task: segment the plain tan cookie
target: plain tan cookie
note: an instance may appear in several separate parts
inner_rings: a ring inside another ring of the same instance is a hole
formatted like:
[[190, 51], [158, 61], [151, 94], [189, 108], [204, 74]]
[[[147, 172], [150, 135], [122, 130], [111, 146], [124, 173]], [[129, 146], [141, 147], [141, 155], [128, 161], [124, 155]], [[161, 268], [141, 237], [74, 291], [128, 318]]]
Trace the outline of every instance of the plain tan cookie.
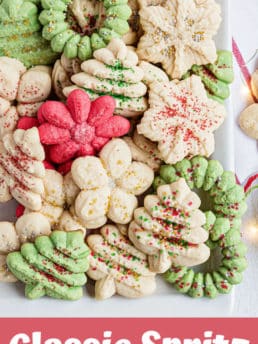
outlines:
[[251, 79], [251, 83], [252, 91], [256, 99], [258, 100], [258, 68], [252, 75]]
[[157, 147], [157, 144], [149, 140], [142, 135], [138, 134], [137, 130], [135, 130], [133, 136], [131, 137], [127, 136], [122, 139], [127, 143], [130, 148], [133, 160], [147, 164], [147, 165], [155, 171], [158, 170], [162, 162], [160, 153]]
[[[65, 204], [65, 200], [64, 185], [63, 176], [55, 170], [46, 169], [45, 176], [43, 180], [44, 188], [44, 192], [42, 196], [42, 205], [39, 211], [40, 214], [44, 215], [52, 226], [57, 225], [62, 214], [64, 210]], [[25, 214], [29, 213], [32, 211], [28, 208], [25, 209]]]
[[241, 128], [245, 133], [247, 135], [252, 138], [257, 139], [258, 139], [258, 103], [254, 103], [246, 108], [241, 114], [239, 118], [239, 124]]
[[57, 95], [59, 99], [65, 99], [65, 97], [63, 93], [64, 88], [72, 85], [71, 78], [72, 75], [80, 72], [80, 61], [77, 59], [68, 59], [63, 53], [60, 59], [61, 60], [57, 60], [54, 66], [52, 74], [52, 83], [55, 94]]

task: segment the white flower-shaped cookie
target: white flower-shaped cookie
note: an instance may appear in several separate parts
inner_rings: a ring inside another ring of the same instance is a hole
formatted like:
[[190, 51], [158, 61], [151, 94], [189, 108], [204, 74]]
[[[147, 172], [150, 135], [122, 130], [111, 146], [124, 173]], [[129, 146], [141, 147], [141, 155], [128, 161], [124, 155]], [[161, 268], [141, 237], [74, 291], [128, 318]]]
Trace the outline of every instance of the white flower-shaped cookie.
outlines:
[[7, 133], [0, 142], [0, 202], [5, 202], [9, 200], [13, 197], [24, 206], [34, 211], [40, 210], [42, 206], [42, 197], [44, 193], [44, 185], [43, 181], [45, 174], [45, 168], [43, 162], [45, 155], [43, 146], [41, 145], [38, 130], [35, 126], [34, 128], [27, 130], [18, 129], [12, 133]]
[[131, 222], [129, 228], [129, 237], [136, 247], [145, 253], [149, 255], [150, 270], [160, 273], [165, 272], [170, 267], [172, 263], [179, 266], [192, 266], [200, 264], [204, 262], [209, 258], [210, 250], [204, 243], [208, 238], [208, 232], [202, 227], [206, 221], [205, 215], [199, 208], [201, 202], [197, 194], [191, 191], [183, 178], [169, 185], [163, 185], [157, 188], [157, 195], [147, 195], [144, 200], [144, 206], [135, 210], [134, 215], [134, 221]]
[[51, 91], [51, 68], [44, 66], [37, 66], [27, 70], [25, 66], [19, 61], [15, 59], [6, 57], [0, 57], [0, 139], [5, 133], [15, 130], [20, 115], [21, 116], [36, 116], [38, 108], [41, 106], [43, 101], [48, 97]]
[[90, 278], [97, 281], [95, 285], [95, 297], [98, 299], [105, 299], [110, 297], [117, 293], [120, 295], [130, 298], [140, 297], [152, 294], [155, 290], [156, 286], [155, 279], [155, 273], [150, 271], [147, 256], [132, 245], [126, 237], [122, 235], [116, 226], [111, 225], [107, 225], [100, 229], [100, 234], [91, 235], [87, 238], [87, 242], [91, 250], [91, 254], [89, 258], [90, 262], [90, 266], [87, 273]]
[[164, 0], [161, 5], [153, 6], [144, 6], [144, 1], [142, 8], [139, 13], [140, 19], [144, 34], [141, 38], [137, 48], [137, 52], [140, 58], [155, 63], [161, 63], [164, 69], [171, 78], [180, 78], [195, 64], [199, 65], [216, 62], [216, 49], [215, 44], [212, 38], [217, 32], [221, 21], [220, 12], [220, 6], [213, 0], [206, 0], [202, 1], [192, 0]]
[[152, 183], [154, 176], [153, 171], [145, 164], [138, 162], [133, 162], [130, 149], [126, 143], [120, 139], [113, 139], [101, 150], [99, 158], [89, 156], [76, 159], [73, 163], [71, 171], [74, 182], [81, 190], [75, 201], [75, 211], [77, 216], [82, 219], [88, 228], [96, 228], [106, 224], [107, 217], [116, 223], [123, 224], [130, 222], [134, 210], [138, 204], [136, 196], [141, 194], [147, 190]]
[[222, 124], [226, 115], [226, 111], [223, 105], [213, 100], [208, 98], [204, 87], [199, 77], [195, 76], [191, 77], [179, 82], [174, 81], [157, 83], [152, 83], [150, 86], [149, 101], [150, 107], [145, 113], [140, 123], [137, 127], [138, 133], [143, 135], [153, 141], [158, 142], [158, 148], [164, 161], [169, 164], [173, 164], [187, 157], [198, 155], [209, 156], [213, 153], [215, 144], [213, 132]]

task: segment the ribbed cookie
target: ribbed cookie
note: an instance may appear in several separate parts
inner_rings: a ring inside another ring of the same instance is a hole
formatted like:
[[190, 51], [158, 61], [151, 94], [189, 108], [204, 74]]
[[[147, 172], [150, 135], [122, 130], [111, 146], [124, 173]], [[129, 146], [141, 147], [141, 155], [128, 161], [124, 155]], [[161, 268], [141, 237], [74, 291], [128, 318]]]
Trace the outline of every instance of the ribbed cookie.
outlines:
[[[206, 296], [212, 298], [216, 297], [220, 293], [224, 294], [230, 292], [234, 284], [239, 284], [242, 280], [242, 273], [245, 269], [247, 264], [245, 259], [246, 247], [241, 241], [241, 235], [240, 231], [241, 223], [241, 218], [247, 207], [243, 188], [239, 185], [237, 185], [234, 173], [229, 171], [224, 171], [222, 165], [217, 160], [208, 160], [203, 157], [197, 156], [190, 160], [185, 159], [174, 165], [163, 165], [160, 170], [160, 176], [157, 176], [154, 182], [154, 189], [160, 185], [177, 181], [180, 178], [184, 178], [190, 188], [202, 189], [209, 198], [205, 201], [211, 205], [211, 209], [205, 212], [206, 221], [204, 226], [210, 238], [205, 243], [211, 248], [213, 257], [213, 250], [221, 252], [222, 257], [218, 268], [212, 271], [202, 272], [197, 273], [191, 269], [182, 266], [174, 265], [166, 272], [165, 276], [166, 280], [174, 285], [178, 291], [185, 293], [193, 297], [199, 297]], [[218, 262], [218, 258], [216, 258], [216, 265]]]
[[90, 262], [90, 267], [87, 273], [89, 277], [96, 281], [95, 288], [95, 295], [96, 299], [105, 299], [111, 297], [116, 293], [128, 298], [137, 298], [152, 294], [156, 288], [155, 277], [155, 273], [150, 271], [147, 256], [132, 245], [126, 236], [122, 235], [116, 226], [112, 225], [107, 225], [100, 229], [100, 234], [91, 235], [87, 238], [87, 242], [91, 250], [91, 254], [89, 258]]
[[20, 252], [14, 252], [7, 255], [7, 265], [11, 272], [20, 280], [26, 284], [25, 295], [32, 300], [46, 295], [56, 298], [70, 300], [76, 300], [82, 297], [82, 287], [86, 282], [86, 278], [85, 273], [88, 268], [88, 257], [89, 251], [88, 247], [84, 244], [83, 235], [80, 231], [70, 232], [54, 231], [49, 237], [45, 236], [40, 236], [35, 240], [35, 244], [29, 243], [23, 244]]
[[130, 224], [128, 233], [131, 240], [138, 249], [149, 255], [150, 270], [161, 273], [166, 271], [173, 264], [187, 266], [192, 266], [200, 264], [204, 262], [209, 258], [210, 250], [204, 243], [209, 236], [203, 226], [205, 223], [205, 215], [199, 208], [201, 202], [197, 194], [191, 191], [183, 178], [179, 178], [176, 182], [159, 186], [157, 190], [157, 195], [147, 195], [144, 200], [144, 207], [138, 208], [134, 211], [134, 219]]
[[42, 64], [43, 65], [48, 65], [53, 63], [59, 55], [53, 52], [48, 41], [41, 37], [41, 32], [42, 28], [38, 18], [38, 6], [40, 5], [40, 1], [11, 0], [3, 0], [0, 4], [0, 56], [6, 56], [16, 58], [23, 62], [28, 67]]
[[147, 101], [145, 97], [147, 91], [147, 87], [142, 81], [145, 72], [138, 66], [138, 59], [137, 54], [124, 44], [121, 39], [112, 39], [110, 43], [104, 48], [96, 50], [93, 55], [94, 59], [83, 62], [81, 66], [82, 72], [72, 76], [71, 79], [75, 86], [67, 87], [62, 91], [67, 97], [74, 88], [82, 88], [87, 92], [91, 99], [95, 99], [101, 95], [110, 95], [115, 99], [116, 103], [115, 113], [128, 117], [137, 116], [147, 109]]
[[96, 50], [105, 47], [108, 42], [114, 37], [119, 37], [125, 34], [129, 29], [127, 21], [131, 14], [131, 9], [127, 4], [127, 0], [106, 0], [102, 1], [76, 0], [59, 0], [55, 1], [43, 0], [41, 2], [43, 9], [39, 17], [40, 22], [44, 26], [42, 34], [45, 39], [51, 41], [51, 46], [54, 52], [64, 53], [67, 58], [75, 58], [77, 57], [83, 61], [92, 57], [92, 53]]

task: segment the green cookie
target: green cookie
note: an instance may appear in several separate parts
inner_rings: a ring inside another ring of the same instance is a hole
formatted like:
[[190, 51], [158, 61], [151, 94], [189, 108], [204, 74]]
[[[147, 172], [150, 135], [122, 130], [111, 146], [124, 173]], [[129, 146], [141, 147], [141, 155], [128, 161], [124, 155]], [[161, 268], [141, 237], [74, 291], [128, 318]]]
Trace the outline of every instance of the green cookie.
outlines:
[[241, 235], [240, 231], [241, 223], [241, 217], [246, 209], [246, 196], [242, 187], [236, 183], [235, 174], [229, 171], [224, 171], [222, 166], [218, 160], [209, 160], [200, 156], [196, 156], [189, 160], [185, 159], [173, 165], [162, 165], [159, 172], [154, 181], [153, 186], [155, 190], [161, 185], [173, 183], [180, 178], [184, 178], [190, 189], [202, 189], [209, 198], [210, 210], [205, 212], [206, 222], [203, 228], [208, 231], [209, 237], [205, 244], [212, 250], [216, 249], [221, 251], [222, 258], [219, 267], [214, 271], [203, 273], [184, 267], [173, 266], [165, 273], [164, 278], [176, 288], [180, 293], [187, 294], [192, 297], [196, 298], [204, 296], [211, 298], [215, 298], [218, 294], [225, 294], [230, 292], [233, 285], [241, 283], [242, 279], [242, 272], [247, 268], [247, 263], [245, 258], [246, 250], [246, 246], [241, 241]]
[[70, 59], [78, 57], [82, 60], [86, 60], [92, 57], [92, 53], [96, 50], [105, 47], [113, 37], [120, 37], [126, 33], [130, 29], [127, 21], [131, 15], [131, 9], [127, 4], [127, 0], [104, 1], [105, 14], [105, 18], [97, 28], [91, 22], [91, 15], [90, 11], [83, 14], [85, 19], [89, 17], [89, 20], [86, 28], [80, 27], [71, 13], [69, 13], [70, 10], [68, 6], [71, 0], [43, 0], [41, 1], [43, 9], [39, 17], [40, 22], [44, 26], [42, 34], [45, 39], [51, 41], [52, 50], [57, 53], [64, 52], [65, 56]]
[[189, 73], [185, 76], [194, 74], [200, 77], [207, 91], [209, 97], [217, 101], [222, 103], [228, 98], [230, 94], [230, 90], [229, 86], [233, 81], [234, 78], [232, 52], [228, 51], [222, 50], [217, 52], [217, 60], [214, 64], [210, 64], [203, 66], [193, 65]]
[[49, 237], [43, 236], [37, 237], [34, 244], [30, 243], [26, 243], [21, 246], [20, 252], [16, 252], [10, 253], [7, 257], [7, 265], [11, 272], [20, 280], [26, 284], [25, 293], [28, 298], [35, 299], [47, 295], [56, 298], [68, 300], [76, 300], [82, 297], [82, 287], [87, 281], [85, 273], [89, 266], [88, 258], [89, 250], [84, 241], [83, 234], [79, 231], [70, 232], [54, 231]]
[[48, 65], [53, 63], [57, 59], [58, 55], [52, 51], [49, 42], [42, 38], [41, 33], [42, 28], [38, 18], [38, 9], [37, 5], [39, 5], [40, 1], [11, 0], [3, 0], [0, 4], [0, 56], [6, 56], [16, 58], [22, 62], [23, 62], [26, 67], [30, 67], [34, 65]]

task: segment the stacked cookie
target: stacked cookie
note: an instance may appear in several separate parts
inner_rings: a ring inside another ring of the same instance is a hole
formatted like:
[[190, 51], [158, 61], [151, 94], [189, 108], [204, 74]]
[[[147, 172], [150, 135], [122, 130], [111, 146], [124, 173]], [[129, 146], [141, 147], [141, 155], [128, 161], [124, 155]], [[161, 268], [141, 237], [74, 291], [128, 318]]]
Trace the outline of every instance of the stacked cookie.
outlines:
[[[209, 160], [215, 148], [214, 132], [222, 125], [226, 115], [224, 101], [229, 95], [229, 85], [233, 79], [231, 52], [217, 51], [213, 40], [221, 21], [219, 5], [213, 0], [182, 0], [148, 1], [81, 1], [71, 0], [23, 2], [18, 10], [11, 7], [11, 1], [5, 0], [0, 3], [0, 35], [5, 22], [13, 33], [20, 21], [30, 14], [35, 16], [35, 30], [42, 33], [37, 46], [39, 50], [52, 49], [54, 60], [43, 60], [33, 55], [34, 67], [27, 70], [22, 62], [30, 63], [16, 49], [0, 58], [0, 202], [6, 202], [13, 198], [18, 202], [16, 222], [0, 222], [0, 280], [9, 282], [19, 280], [25, 284], [25, 295], [31, 299], [47, 296], [60, 299], [75, 300], [80, 298], [88, 277], [95, 282], [95, 298], [104, 300], [116, 294], [131, 298], [151, 295], [156, 290], [156, 275], [165, 273], [165, 279], [174, 285], [176, 289], [193, 297], [213, 297], [230, 291], [232, 285], [240, 283], [246, 266], [245, 249], [240, 236], [241, 217], [246, 209], [244, 190], [236, 182], [232, 172], [224, 171], [219, 161]], [[221, 250], [223, 258], [217, 270], [196, 273], [191, 267], [205, 263], [215, 250]], [[210, 209], [204, 212], [196, 189], [201, 189], [209, 199]], [[20, 44], [25, 47], [27, 41], [19, 36]], [[23, 7], [25, 17], [19, 17]]]

